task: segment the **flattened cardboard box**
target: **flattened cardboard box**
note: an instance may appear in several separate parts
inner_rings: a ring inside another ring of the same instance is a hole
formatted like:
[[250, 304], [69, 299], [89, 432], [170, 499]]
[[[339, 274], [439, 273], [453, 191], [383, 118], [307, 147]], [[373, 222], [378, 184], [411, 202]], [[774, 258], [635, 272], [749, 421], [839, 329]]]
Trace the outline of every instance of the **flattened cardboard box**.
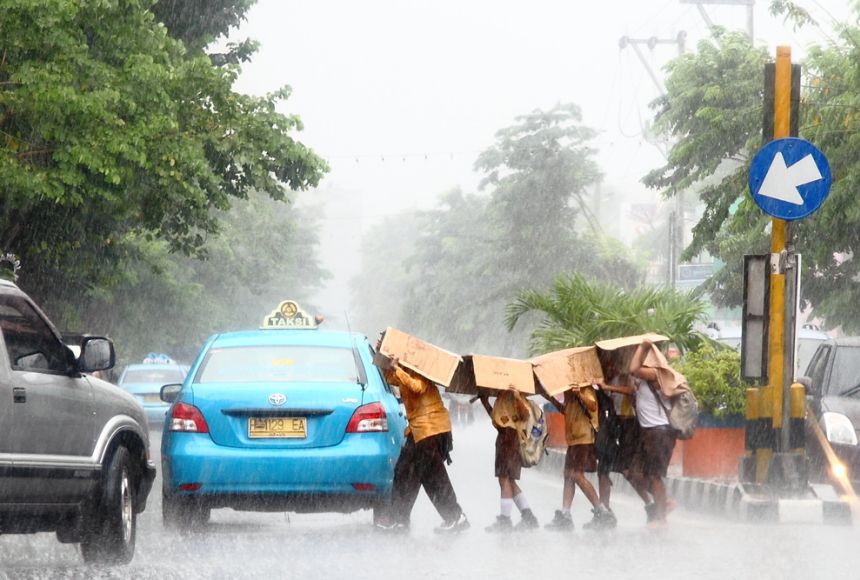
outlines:
[[531, 362], [523, 360], [472, 354], [464, 356], [463, 362], [446, 392], [472, 395], [477, 394], [478, 387], [501, 391], [512, 387], [526, 395], [535, 394], [535, 380]]
[[621, 348], [632, 346], [637, 346], [647, 339], [654, 343], [669, 340], [668, 337], [654, 333], [648, 333], [646, 334], [623, 337], [594, 342], [600, 350], [615, 350]]
[[392, 327], [388, 327], [379, 350], [385, 356], [398, 358], [401, 365], [418, 373], [431, 381], [446, 387], [450, 384], [455, 371], [462, 361], [461, 357]]
[[669, 340], [668, 337], [654, 333], [649, 333], [645, 334], [628, 336], [594, 342], [599, 350], [617, 352], [619, 367], [626, 369], [629, 365], [636, 348], [640, 344], [647, 339], [654, 343], [665, 341]]
[[593, 346], [567, 349], [550, 353], [530, 359], [534, 366], [534, 372], [543, 388], [551, 397], [575, 387], [581, 387], [591, 384], [594, 379], [603, 379], [602, 369], [597, 354], [597, 349]]

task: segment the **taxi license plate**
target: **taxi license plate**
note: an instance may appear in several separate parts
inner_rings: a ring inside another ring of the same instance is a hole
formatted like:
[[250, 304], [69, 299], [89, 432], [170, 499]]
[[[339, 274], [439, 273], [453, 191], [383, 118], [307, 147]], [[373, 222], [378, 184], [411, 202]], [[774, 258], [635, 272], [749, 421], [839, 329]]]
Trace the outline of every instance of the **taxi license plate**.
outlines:
[[307, 433], [307, 419], [304, 417], [287, 417], [265, 418], [256, 418], [252, 417], [248, 419], [248, 434], [249, 438], [305, 438]]
[[147, 403], [161, 403], [163, 402], [160, 397], [160, 394], [147, 394], [143, 395], [143, 401]]

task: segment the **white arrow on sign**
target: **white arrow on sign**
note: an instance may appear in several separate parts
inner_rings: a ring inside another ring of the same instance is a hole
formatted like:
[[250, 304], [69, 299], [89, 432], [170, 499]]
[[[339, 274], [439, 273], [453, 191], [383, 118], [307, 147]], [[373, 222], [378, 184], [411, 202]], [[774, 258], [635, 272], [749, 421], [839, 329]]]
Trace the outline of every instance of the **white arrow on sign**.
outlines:
[[781, 152], [777, 151], [757, 194], [797, 205], [803, 205], [804, 201], [796, 187], [819, 180], [823, 178], [813, 157], [809, 154], [788, 168]]

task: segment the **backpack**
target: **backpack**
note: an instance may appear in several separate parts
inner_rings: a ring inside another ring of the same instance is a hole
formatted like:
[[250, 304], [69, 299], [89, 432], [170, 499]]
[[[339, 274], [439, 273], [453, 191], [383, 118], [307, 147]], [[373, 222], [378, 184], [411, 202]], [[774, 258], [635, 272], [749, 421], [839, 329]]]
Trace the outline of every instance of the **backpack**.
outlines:
[[666, 414], [670, 426], [675, 430], [677, 439], [686, 440], [691, 439], [695, 432], [699, 413], [697, 400], [689, 388], [682, 390], [678, 394], [671, 397], [671, 407], [667, 408], [663, 403], [661, 397], [658, 396], [657, 391], [649, 381], [648, 384]]
[[545, 453], [546, 441], [549, 431], [549, 426], [544, 411], [534, 402], [527, 399], [526, 402], [529, 408], [529, 414], [525, 421], [517, 427], [520, 443], [519, 451], [523, 467], [530, 467], [536, 465]]
[[598, 405], [598, 429], [595, 435], [594, 446], [599, 458], [615, 457], [619, 451], [622, 426], [620, 421], [616, 413], [614, 404], [612, 399], [604, 390], [596, 390]]
[[684, 390], [679, 394], [672, 398], [672, 407], [668, 417], [670, 425], [676, 430], [678, 439], [686, 440], [692, 438], [695, 432], [699, 412], [698, 407], [698, 403], [691, 390]]

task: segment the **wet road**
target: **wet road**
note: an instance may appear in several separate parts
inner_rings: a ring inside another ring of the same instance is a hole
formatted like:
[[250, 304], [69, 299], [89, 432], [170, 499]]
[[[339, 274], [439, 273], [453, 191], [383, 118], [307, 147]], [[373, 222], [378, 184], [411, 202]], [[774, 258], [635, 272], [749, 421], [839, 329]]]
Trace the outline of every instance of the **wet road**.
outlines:
[[[640, 501], [617, 493], [612, 504], [620, 522], [617, 530], [590, 533], [580, 527], [591, 518], [587, 503], [579, 491], [574, 501], [575, 530], [569, 534], [539, 530], [530, 533], [499, 535], [486, 534], [483, 527], [493, 522], [498, 509], [498, 488], [493, 475], [493, 430], [483, 421], [455, 431], [455, 451], [451, 474], [458, 497], [472, 523], [472, 529], [455, 537], [437, 536], [432, 531], [440, 519], [422, 492], [413, 514], [412, 531], [403, 537], [373, 532], [369, 510], [350, 514], [272, 514], [214, 510], [210, 524], [201, 532], [183, 534], [163, 529], [160, 514], [160, 479], [156, 481], [146, 512], [140, 517], [135, 560], [128, 567], [98, 568], [83, 565], [76, 546], [58, 544], [53, 534], [0, 537], [0, 578], [267, 578], [306, 580], [321, 578], [379, 579], [510, 578], [632, 578], [639, 580], [758, 578], [825, 578], [829, 580], [860, 577], [860, 527], [778, 526], [741, 524], [676, 509], [666, 530], [647, 530]], [[542, 524], [549, 520], [561, 501], [561, 479], [532, 469], [525, 470], [521, 484]]]

